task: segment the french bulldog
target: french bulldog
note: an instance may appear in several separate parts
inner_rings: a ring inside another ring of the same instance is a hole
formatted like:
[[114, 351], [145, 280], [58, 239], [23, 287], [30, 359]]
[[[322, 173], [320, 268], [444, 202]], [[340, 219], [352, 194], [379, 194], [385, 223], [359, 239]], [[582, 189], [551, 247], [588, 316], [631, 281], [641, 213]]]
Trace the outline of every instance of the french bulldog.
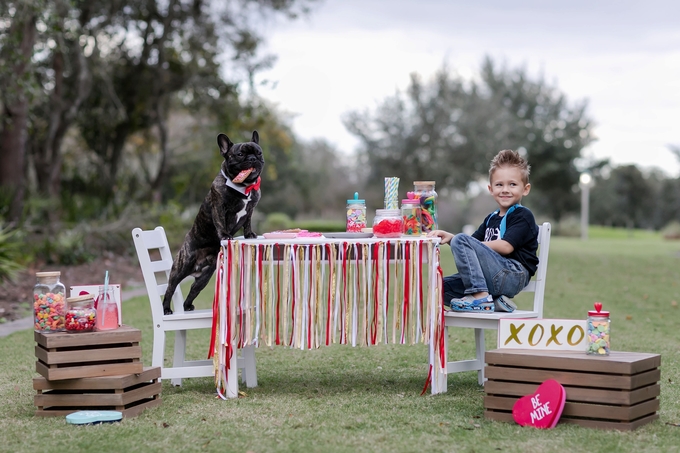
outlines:
[[245, 238], [257, 238], [251, 227], [252, 213], [261, 196], [260, 187], [261, 175], [264, 165], [263, 153], [259, 143], [259, 133], [254, 131], [250, 142], [234, 144], [225, 134], [218, 134], [217, 141], [220, 151], [224, 159], [219, 172], [212, 183], [211, 187], [201, 206], [191, 229], [186, 235], [183, 243], [172, 266], [163, 302], [164, 314], [172, 314], [171, 301], [178, 284], [190, 274], [196, 278], [183, 304], [184, 311], [194, 311], [193, 301], [205, 287], [214, 273], [222, 240], [231, 240], [239, 229], [243, 228]]

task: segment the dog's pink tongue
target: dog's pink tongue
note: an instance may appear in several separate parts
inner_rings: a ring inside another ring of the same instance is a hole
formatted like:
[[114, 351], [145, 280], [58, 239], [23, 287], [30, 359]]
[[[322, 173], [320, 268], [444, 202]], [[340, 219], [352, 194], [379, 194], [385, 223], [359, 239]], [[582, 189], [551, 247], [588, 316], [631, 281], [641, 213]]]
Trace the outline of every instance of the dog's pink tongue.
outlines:
[[251, 169], [242, 170], [233, 180], [233, 182], [238, 183], [242, 183], [249, 175], [254, 169], [255, 168], [249, 168]]

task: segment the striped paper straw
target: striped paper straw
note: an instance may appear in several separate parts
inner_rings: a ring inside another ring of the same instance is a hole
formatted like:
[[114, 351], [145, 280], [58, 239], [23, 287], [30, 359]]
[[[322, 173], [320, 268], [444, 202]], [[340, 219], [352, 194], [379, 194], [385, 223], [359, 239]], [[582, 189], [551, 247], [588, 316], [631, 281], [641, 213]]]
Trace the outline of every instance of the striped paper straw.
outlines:
[[399, 177], [385, 177], [385, 197], [384, 199], [385, 209], [399, 209], [398, 200], [398, 193]]

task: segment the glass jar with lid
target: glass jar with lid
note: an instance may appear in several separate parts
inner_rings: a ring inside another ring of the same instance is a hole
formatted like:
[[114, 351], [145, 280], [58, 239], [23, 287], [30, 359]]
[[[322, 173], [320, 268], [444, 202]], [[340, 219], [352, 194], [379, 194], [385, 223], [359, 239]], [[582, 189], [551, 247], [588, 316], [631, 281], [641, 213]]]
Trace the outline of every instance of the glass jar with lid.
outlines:
[[420, 202], [418, 199], [411, 198], [407, 199], [403, 199], [401, 207], [401, 215], [403, 223], [403, 229], [402, 233], [407, 236], [418, 236], [422, 234], [421, 221], [421, 211]]
[[373, 222], [373, 226], [372, 230], [375, 237], [382, 238], [396, 238], [401, 237], [403, 227], [403, 223], [400, 211], [399, 209], [377, 209]]
[[588, 311], [586, 330], [587, 354], [592, 355], [610, 355], [610, 319], [608, 311], [602, 311], [602, 303], [596, 302], [594, 305], [595, 310]]
[[90, 294], [72, 297], [66, 299], [67, 307], [65, 317], [65, 330], [72, 333], [89, 332], [94, 330], [96, 322], [97, 312], [94, 306], [94, 297]]
[[54, 271], [52, 272], [40, 272], [36, 273], [37, 282], [33, 291], [34, 330], [38, 332], [48, 333], [53, 332], [59, 332], [64, 330], [65, 305], [65, 285], [60, 282], [60, 271]]
[[359, 199], [356, 191], [353, 199], [347, 199], [347, 206], [346, 231], [354, 233], [361, 232], [366, 226], [366, 204], [364, 199]]
[[435, 189], [435, 181], [414, 181], [414, 191], [415, 197], [420, 201], [421, 209], [421, 222], [422, 232], [425, 233], [438, 229], [437, 216], [437, 193]]

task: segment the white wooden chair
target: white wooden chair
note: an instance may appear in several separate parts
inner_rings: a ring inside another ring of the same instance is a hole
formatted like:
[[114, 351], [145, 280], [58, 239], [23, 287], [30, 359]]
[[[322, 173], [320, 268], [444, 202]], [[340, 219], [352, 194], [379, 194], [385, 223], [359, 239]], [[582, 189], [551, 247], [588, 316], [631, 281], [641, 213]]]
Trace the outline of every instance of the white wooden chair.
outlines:
[[[152, 314], [154, 333], [152, 357], [152, 367], [161, 367], [161, 379], [171, 379], [172, 384], [180, 387], [182, 378], [215, 376], [213, 360], [205, 360], [185, 361], [187, 331], [195, 329], [211, 329], [213, 320], [212, 309], [197, 310], [189, 312], [183, 310], [183, 297], [179, 284], [172, 299], [173, 315], [164, 315], [162, 302], [173, 261], [164, 228], [159, 226], [152, 230], [133, 229], [132, 234], [148, 295]], [[238, 358], [238, 365], [242, 370], [242, 379], [248, 387], [257, 387], [257, 381], [254, 351], [254, 346], [243, 348], [242, 358]], [[175, 339], [172, 368], [164, 366], [166, 332], [175, 331]], [[158, 254], [161, 259], [154, 259]]]
[[[538, 242], [539, 246], [538, 252], [539, 264], [536, 272], [532, 280], [521, 292], [534, 292], [533, 305], [530, 310], [516, 310], [511, 313], [504, 312], [482, 313], [445, 312], [444, 341], [445, 355], [448, 350], [448, 327], [454, 327], [475, 328], [476, 358], [472, 360], [466, 360], [447, 362], [447, 372], [451, 373], [478, 370], [478, 381], [480, 385], [484, 385], [485, 345], [484, 329], [491, 329], [498, 330], [499, 320], [505, 318], [542, 318], [545, 288], [551, 232], [551, 224], [547, 222], [539, 226]], [[439, 389], [433, 389], [433, 393], [446, 392], [446, 374], [439, 381]]]

